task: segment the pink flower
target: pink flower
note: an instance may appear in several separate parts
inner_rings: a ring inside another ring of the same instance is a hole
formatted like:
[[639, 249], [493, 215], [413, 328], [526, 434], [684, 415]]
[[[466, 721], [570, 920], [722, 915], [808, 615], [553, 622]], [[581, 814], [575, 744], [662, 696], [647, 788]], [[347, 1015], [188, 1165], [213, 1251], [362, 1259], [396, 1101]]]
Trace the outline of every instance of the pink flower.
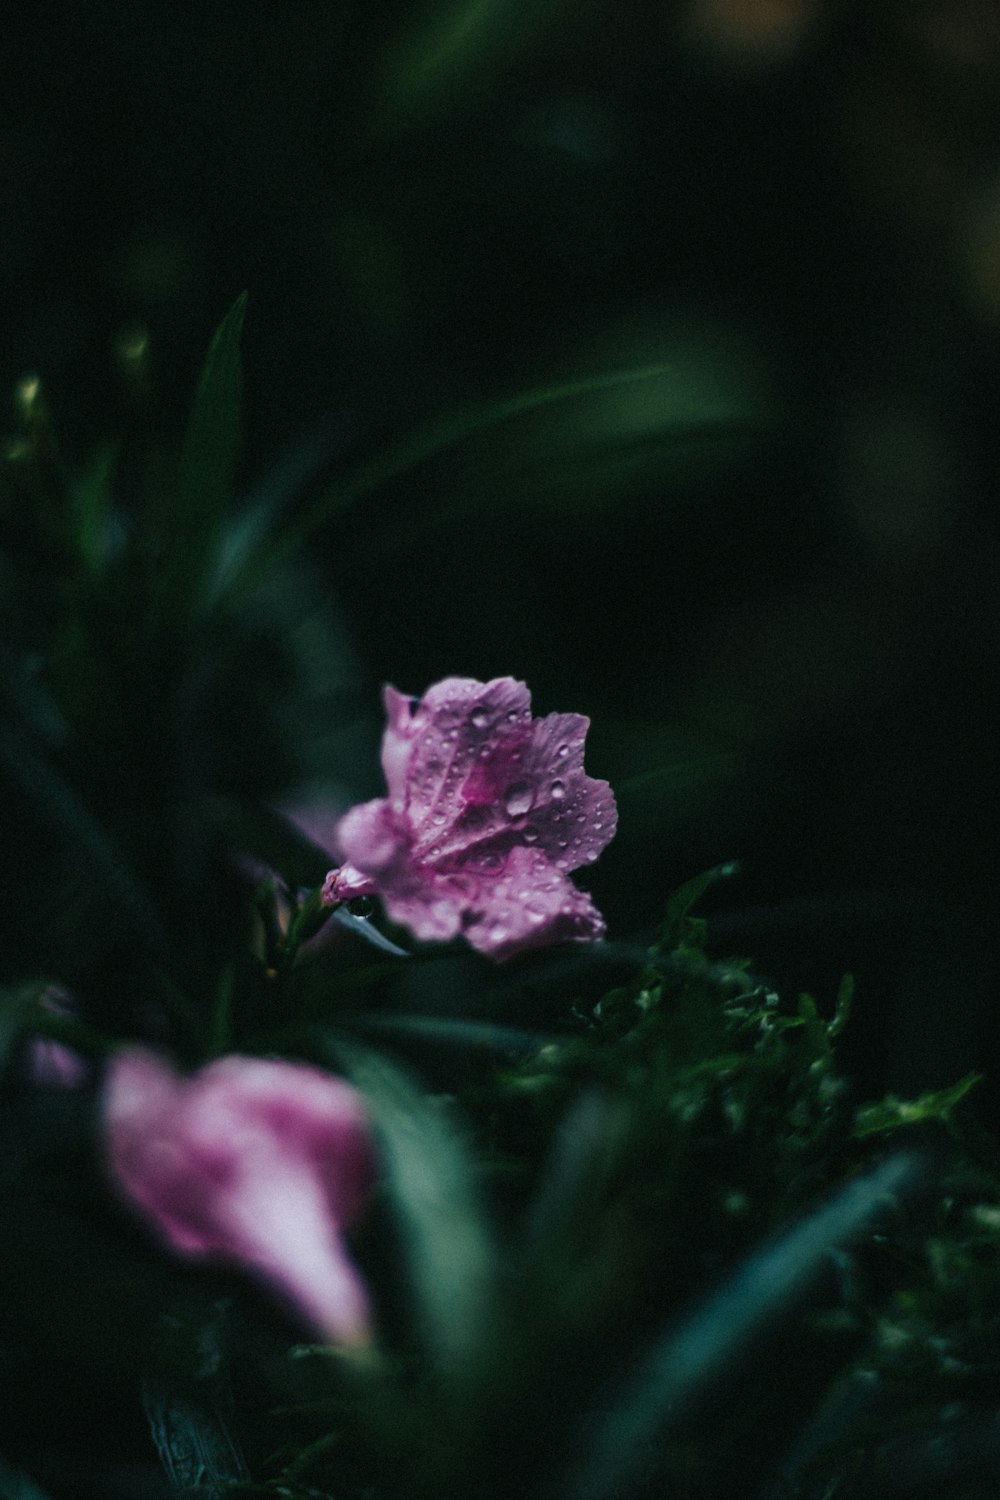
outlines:
[[322, 898], [330, 904], [377, 892], [391, 916], [423, 940], [448, 940], [460, 933], [478, 950], [497, 959], [566, 939], [591, 940], [604, 936], [604, 922], [589, 896], [575, 888], [565, 873], [594, 860], [614, 834], [618, 815], [609, 785], [583, 773], [583, 746], [589, 721], [580, 715], [556, 714], [532, 720], [528, 688], [509, 677], [486, 682], [450, 677], [430, 688], [420, 701], [407, 699], [390, 685], [383, 694], [388, 718], [381, 751], [389, 796], [355, 807], [340, 821], [334, 834], [349, 863], [328, 875]]
[[373, 1178], [374, 1161], [361, 1100], [349, 1085], [307, 1065], [237, 1056], [224, 1057], [190, 1078], [181, 1078], [150, 1052], [136, 1048], [119, 1053], [109, 1068], [105, 1086], [104, 1131], [108, 1162], [116, 1185], [171, 1247], [190, 1258], [212, 1258], [249, 1269], [281, 1292], [323, 1337], [340, 1345], [366, 1342], [369, 1319], [366, 1292], [345, 1251], [340, 1232], [356, 1218]]

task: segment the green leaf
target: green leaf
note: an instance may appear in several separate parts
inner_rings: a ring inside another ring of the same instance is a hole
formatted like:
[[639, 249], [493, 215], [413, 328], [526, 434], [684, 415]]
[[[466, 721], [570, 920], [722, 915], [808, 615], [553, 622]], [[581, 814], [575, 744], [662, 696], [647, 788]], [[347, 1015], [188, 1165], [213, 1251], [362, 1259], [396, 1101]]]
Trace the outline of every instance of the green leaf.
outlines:
[[391, 49], [383, 75], [380, 112], [383, 128], [410, 123], [416, 113], [451, 100], [455, 90], [478, 79], [498, 81], [506, 76], [506, 64], [531, 47], [566, 7], [566, 0], [539, 0], [527, 7], [514, 0], [425, 0], [425, 4], [408, 7], [405, 32]]
[[[231, 602], [238, 604], [273, 570], [308, 539], [361, 500], [394, 479], [473, 437], [544, 409], [606, 392], [633, 390], [676, 373], [671, 361], [599, 372], [573, 380], [546, 385], [452, 411], [387, 445], [383, 450], [329, 485], [282, 535], [267, 537], [237, 572], [230, 586]], [[706, 423], [694, 421], [693, 425], [702, 431]]]
[[11, 1467], [0, 1458], [0, 1500], [49, 1500], [48, 1493], [41, 1490], [29, 1476]]
[[107, 564], [112, 537], [112, 489], [119, 456], [119, 444], [111, 442], [99, 448], [85, 468], [75, 487], [76, 546], [86, 574], [95, 580], [101, 577]]
[[852, 1008], [855, 990], [855, 984], [853, 975], [848, 973], [843, 976], [836, 998], [834, 1015], [828, 1025], [828, 1035], [831, 1039], [837, 1037], [843, 1030], [849, 1018]]
[[430, 1098], [407, 1073], [379, 1053], [356, 1042], [325, 1037], [323, 1047], [364, 1096], [378, 1138], [389, 1200], [400, 1226], [418, 1322], [425, 1344], [440, 1378], [456, 1396], [461, 1396], [471, 1376], [486, 1373], [495, 1312], [497, 1255], [493, 1234], [475, 1183], [473, 1162], [456, 1123], [437, 1100]]
[[240, 295], [214, 334], [199, 380], [183, 444], [176, 493], [168, 524], [167, 599], [192, 606], [204, 601], [212, 570], [218, 561], [223, 528], [232, 504], [241, 441], [242, 383], [240, 345], [248, 295]]
[[[739, 871], [737, 862], [730, 862], [711, 869], [691, 879], [674, 892], [668, 901], [665, 914], [657, 939], [657, 947], [669, 951], [691, 940], [694, 921], [689, 914], [708, 888], [719, 880], [729, 878]], [[697, 938], [703, 937], [703, 926], [695, 930]]]
[[687, 1418], [694, 1403], [704, 1397], [729, 1370], [796, 1309], [829, 1262], [830, 1252], [847, 1245], [884, 1216], [901, 1194], [912, 1190], [922, 1175], [920, 1160], [900, 1152], [860, 1180], [849, 1182], [799, 1224], [749, 1256], [721, 1288], [676, 1329], [667, 1332], [598, 1423], [590, 1423], [582, 1445], [582, 1460], [575, 1485], [567, 1491], [573, 1500], [606, 1500], [630, 1493], [629, 1482], [657, 1433], [664, 1437]]
[[689, 794], [692, 788], [714, 783], [730, 775], [738, 763], [738, 756], [726, 753], [714, 753], [660, 767], [626, 778], [615, 785], [615, 795], [620, 807], [633, 803], [637, 809], [656, 811], [663, 803], [670, 803], [679, 797]]
[[[170, 946], [150, 894], [123, 851], [52, 762], [29, 737], [0, 724], [0, 766], [5, 764], [13, 782], [33, 805], [40, 818], [61, 835], [89, 873], [89, 889], [103, 889], [103, 898], [117, 912], [120, 931], [141, 939], [149, 951], [168, 956]], [[47, 901], [57, 907], [62, 893], [55, 891], [46, 893]]]
[[904, 1101], [890, 1095], [878, 1103], [860, 1107], [856, 1112], [852, 1135], [857, 1138], [888, 1132], [932, 1120], [945, 1121], [956, 1104], [986, 1076], [973, 1071], [954, 1084], [942, 1090], [924, 1093], [915, 1100]]

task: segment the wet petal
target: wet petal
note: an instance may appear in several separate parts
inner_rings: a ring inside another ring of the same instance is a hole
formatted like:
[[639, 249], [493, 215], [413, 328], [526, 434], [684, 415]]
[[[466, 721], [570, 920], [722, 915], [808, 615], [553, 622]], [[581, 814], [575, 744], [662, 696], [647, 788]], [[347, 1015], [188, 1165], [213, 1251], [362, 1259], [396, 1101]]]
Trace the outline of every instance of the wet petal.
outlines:
[[[595, 859], [615, 832], [617, 813], [609, 784], [587, 776], [583, 769], [584, 740], [590, 721], [576, 714], [555, 714], [532, 721], [526, 685], [508, 677], [484, 682], [450, 677], [435, 685], [416, 703], [388, 687], [385, 696], [388, 720], [382, 755], [391, 797], [357, 807], [338, 824], [337, 837], [350, 866], [329, 876], [324, 894], [330, 901], [377, 890], [391, 916], [424, 940], [447, 940], [461, 931], [475, 947], [496, 957], [567, 938], [587, 940], [603, 935], [604, 925], [592, 902], [569, 883], [565, 873]], [[508, 880], [521, 882], [517, 893]]]
[[470, 913], [463, 932], [470, 944], [481, 952], [496, 959], [508, 958], [516, 953], [569, 940], [592, 941], [604, 936], [606, 926], [588, 894], [577, 889], [563, 872], [554, 867], [542, 850], [520, 847], [511, 850], [501, 870], [491, 879], [484, 876], [478, 888], [475, 911]]

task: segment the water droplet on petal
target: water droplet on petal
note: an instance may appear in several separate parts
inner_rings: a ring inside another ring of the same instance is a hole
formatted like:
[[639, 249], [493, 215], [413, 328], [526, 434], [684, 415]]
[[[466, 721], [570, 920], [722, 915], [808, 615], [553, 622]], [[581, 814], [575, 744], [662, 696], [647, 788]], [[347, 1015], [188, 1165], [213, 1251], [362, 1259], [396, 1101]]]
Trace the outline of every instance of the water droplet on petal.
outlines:
[[558, 847], [561, 849], [565, 849], [568, 847], [567, 840], [561, 838], [558, 842]]
[[368, 919], [374, 911], [374, 902], [370, 896], [358, 896], [347, 902], [347, 910], [353, 916], [360, 919]]
[[576, 822], [579, 824], [584, 824], [586, 821], [586, 815], [582, 813], [576, 815]]
[[489, 724], [489, 713], [485, 708], [479, 707], [473, 711], [470, 717], [470, 721], [474, 728], [479, 729], [484, 729]]
[[558, 746], [556, 753], [558, 758], [563, 759], [569, 754], [569, 748], [568, 744], [564, 743]]
[[539, 830], [533, 825], [529, 824], [524, 827], [522, 832], [522, 836], [525, 842], [530, 844], [536, 842], [539, 837]]
[[501, 943], [507, 938], [508, 934], [506, 927], [502, 925], [498, 924], [490, 928], [489, 936], [491, 941], [495, 943]]
[[593, 827], [599, 831], [603, 826], [603, 822], [599, 820], [594, 820]]
[[529, 922], [536, 925], [544, 921], [545, 917], [545, 913], [531, 908], [526, 908], [526, 915]]
[[439, 811], [433, 815], [432, 821], [435, 825], [440, 826], [446, 822], [446, 817], [445, 813]]
[[509, 723], [514, 723], [518, 720], [518, 715], [517, 711], [512, 710], [507, 713], [506, 718]]
[[503, 799], [504, 808], [509, 818], [518, 818], [529, 812], [533, 804], [534, 798], [534, 789], [526, 782], [520, 781], [512, 784], [505, 793]]
[[565, 795], [565, 784], [560, 780], [556, 780], [552, 782], [550, 790], [553, 798], [560, 801]]
[[488, 850], [480, 855], [473, 863], [475, 868], [480, 871], [491, 874], [500, 871], [504, 865], [504, 858], [498, 851]]

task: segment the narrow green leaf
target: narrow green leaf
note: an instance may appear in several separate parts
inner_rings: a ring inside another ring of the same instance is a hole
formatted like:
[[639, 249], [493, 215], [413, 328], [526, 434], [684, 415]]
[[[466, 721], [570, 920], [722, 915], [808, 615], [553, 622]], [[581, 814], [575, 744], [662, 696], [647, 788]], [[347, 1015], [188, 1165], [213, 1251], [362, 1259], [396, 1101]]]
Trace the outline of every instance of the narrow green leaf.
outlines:
[[924, 1093], [915, 1100], [905, 1101], [889, 1096], [879, 1103], [863, 1106], [857, 1110], [852, 1134], [857, 1138], [888, 1132], [932, 1120], [946, 1120], [953, 1107], [986, 1076], [973, 1071], [954, 1084], [942, 1090]]
[[118, 443], [105, 443], [91, 458], [75, 487], [76, 515], [76, 547], [85, 572], [95, 579], [101, 577], [107, 563], [113, 539], [112, 530], [112, 486], [118, 461]]
[[380, 453], [361, 463], [327, 487], [281, 535], [267, 537], [236, 574], [230, 588], [230, 601], [237, 604], [306, 540], [348, 510], [353, 505], [392, 480], [477, 435], [547, 407], [618, 388], [627, 388], [659, 379], [675, 370], [671, 361], [618, 369], [525, 391], [465, 407], [430, 422], [386, 446]]
[[844, 1186], [796, 1227], [749, 1256], [731, 1278], [677, 1329], [667, 1332], [603, 1418], [586, 1434], [581, 1465], [569, 1494], [572, 1500], [607, 1500], [630, 1493], [629, 1483], [652, 1438], [684, 1420], [697, 1400], [782, 1319], [793, 1313], [829, 1260], [830, 1252], [849, 1244], [895, 1206], [898, 1196], [911, 1190], [922, 1177], [919, 1159], [902, 1152], [888, 1159], [867, 1176]]
[[176, 491], [166, 540], [170, 550], [166, 571], [169, 598], [192, 603], [204, 594], [212, 568], [217, 564], [224, 524], [232, 503], [241, 441], [242, 381], [240, 346], [247, 299], [245, 292], [236, 301], [214, 334], [199, 380], [184, 441]]
[[566, 0], [539, 0], [527, 7], [512, 0], [435, 0], [430, 4], [408, 8], [405, 33], [391, 50], [382, 83], [381, 115], [383, 127], [409, 123], [419, 110], [451, 98], [455, 89], [477, 78], [487, 81], [505, 77], [506, 64], [531, 47], [566, 6]]
[[344, 1018], [345, 1023], [359, 1030], [425, 1042], [438, 1046], [450, 1046], [463, 1051], [474, 1050], [504, 1054], [534, 1054], [553, 1038], [548, 1035], [490, 1022], [409, 1014], [383, 1014], [364, 1012]]
[[[142, 939], [149, 950], [167, 956], [170, 946], [150, 895], [125, 854], [54, 765], [27, 736], [0, 726], [0, 764], [6, 764], [9, 774], [46, 823], [59, 832], [87, 863], [92, 883], [101, 882], [121, 917], [121, 928]], [[47, 897], [55, 905], [61, 894], [53, 890]]]
[[720, 879], [729, 878], [738, 872], [739, 866], [735, 861], [715, 867], [691, 879], [674, 892], [668, 901], [664, 918], [658, 937], [657, 946], [666, 951], [676, 948], [688, 937], [691, 920], [690, 912], [708, 888]]
[[470, 1377], [483, 1368], [494, 1326], [497, 1254], [492, 1232], [475, 1183], [473, 1164], [456, 1121], [405, 1072], [379, 1053], [354, 1041], [325, 1037], [323, 1048], [363, 1094], [379, 1140], [388, 1196], [399, 1223], [414, 1298], [415, 1312], [429, 1354], [445, 1384], [459, 1397]]
[[828, 1026], [828, 1034], [831, 1039], [837, 1037], [843, 1030], [850, 1016], [855, 990], [854, 976], [848, 973], [843, 976], [836, 998], [834, 1015]]
[[653, 769], [625, 779], [615, 785], [615, 795], [619, 805], [632, 804], [641, 809], [655, 809], [696, 787], [712, 783], [731, 774], [738, 763], [738, 756], [726, 753], [715, 753]]

